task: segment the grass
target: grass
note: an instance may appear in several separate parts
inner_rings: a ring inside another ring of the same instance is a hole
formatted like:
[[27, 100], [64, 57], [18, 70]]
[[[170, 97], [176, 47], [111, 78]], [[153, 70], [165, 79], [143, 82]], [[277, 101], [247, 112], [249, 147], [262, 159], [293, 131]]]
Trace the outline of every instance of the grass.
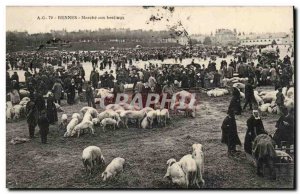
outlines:
[[[96, 128], [96, 135], [85, 134], [79, 138], [63, 138], [63, 132], [57, 132], [58, 124], [51, 126], [48, 138], [49, 143], [45, 145], [41, 144], [38, 132], [36, 130], [36, 138], [29, 142], [23, 144], [13, 145], [8, 142], [15, 136], [28, 137], [28, 129], [25, 120], [7, 123], [6, 133], [7, 137], [6, 158], [7, 179], [5, 184], [9, 188], [70, 188], [75, 189], [83, 188], [87, 189], [92, 188], [110, 189], [115, 188], [147, 188], [156, 189], [161, 188], [176, 189], [173, 185], [163, 178], [167, 168], [166, 162], [170, 157], [178, 160], [183, 156], [190, 153], [192, 144], [197, 143], [203, 144], [205, 151], [205, 170], [204, 177], [206, 184], [204, 189], [237, 188], [257, 189], [268, 188], [293, 188], [293, 180], [286, 178], [273, 181], [257, 176], [255, 167], [242, 155], [239, 160], [227, 157], [227, 147], [220, 142], [221, 136], [221, 124], [225, 116], [231, 96], [209, 98], [204, 94], [198, 94], [201, 100], [199, 109], [196, 118], [185, 118], [179, 115], [172, 117], [168, 126], [163, 128], [141, 129], [131, 127], [127, 130], [121, 129], [103, 132], [100, 128]], [[126, 158], [124, 172], [111, 181], [105, 182], [101, 180], [101, 173], [100, 169], [90, 177], [85, 171], [81, 159], [82, 150], [89, 145], [95, 145], [101, 148], [107, 163], [116, 157]], [[243, 143], [246, 130], [246, 121], [250, 114], [250, 110], [237, 117], [237, 121], [239, 136]], [[262, 117], [266, 129], [272, 131], [279, 116], [267, 114]], [[78, 103], [72, 106], [67, 105], [63, 102], [64, 113], [70, 116], [74, 112], [78, 112], [87, 103]]]

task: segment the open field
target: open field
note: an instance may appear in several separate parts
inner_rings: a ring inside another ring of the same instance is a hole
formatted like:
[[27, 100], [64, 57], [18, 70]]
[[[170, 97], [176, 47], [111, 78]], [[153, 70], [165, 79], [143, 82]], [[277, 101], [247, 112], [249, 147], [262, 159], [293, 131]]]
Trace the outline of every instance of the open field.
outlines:
[[[266, 188], [293, 188], [293, 179], [284, 178], [274, 181], [256, 176], [256, 168], [243, 155], [238, 159], [228, 157], [226, 145], [220, 143], [221, 135], [221, 124], [226, 115], [228, 105], [230, 100], [230, 96], [208, 98], [204, 93], [199, 93], [200, 107], [195, 118], [185, 118], [181, 116], [173, 116], [168, 126], [164, 128], [142, 129], [133, 128], [102, 132], [101, 128], [96, 128], [96, 135], [85, 134], [79, 138], [63, 138], [63, 132], [57, 132], [58, 124], [50, 127], [50, 132], [47, 145], [41, 145], [37, 128], [36, 133], [36, 138], [29, 142], [23, 144], [13, 145], [8, 142], [14, 137], [28, 137], [27, 125], [25, 120], [7, 124], [6, 131], [6, 148], [7, 174], [6, 187], [11, 188], [116, 188], [176, 188], [162, 178], [166, 172], [166, 161], [173, 156], [177, 161], [186, 154], [191, 153], [191, 145], [196, 142], [203, 144], [205, 152], [205, 170], [204, 177], [206, 184], [204, 189], [235, 188], [261, 189]], [[82, 150], [89, 145], [100, 146], [108, 163], [115, 157], [123, 157], [126, 161], [124, 173], [112, 181], [106, 182], [101, 181], [101, 172], [94, 173], [90, 178], [85, 172], [81, 159]], [[240, 116], [236, 116], [239, 136], [243, 143], [246, 130], [246, 120], [251, 115], [250, 111], [246, 111]], [[278, 116], [268, 114], [261, 117], [267, 131], [274, 132]], [[87, 103], [80, 103], [72, 106], [66, 105], [66, 101], [63, 101], [63, 108], [69, 117], [73, 112], [77, 112]]]

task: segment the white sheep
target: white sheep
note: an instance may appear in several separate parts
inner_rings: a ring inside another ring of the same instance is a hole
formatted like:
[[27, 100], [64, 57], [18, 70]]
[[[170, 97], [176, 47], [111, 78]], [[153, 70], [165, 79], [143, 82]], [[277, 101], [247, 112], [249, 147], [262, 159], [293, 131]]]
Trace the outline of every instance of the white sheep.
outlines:
[[93, 168], [97, 165], [101, 166], [99, 167], [105, 166], [105, 159], [102, 153], [100, 148], [96, 146], [89, 146], [85, 148], [82, 153], [82, 161], [86, 171], [87, 173], [88, 171], [91, 176]]
[[100, 124], [100, 120], [97, 118], [93, 118], [92, 121], [94, 125], [95, 126], [99, 124]]
[[195, 161], [196, 161], [197, 167], [197, 180], [198, 184], [200, 182], [202, 185], [203, 187], [205, 184], [205, 182], [203, 178], [204, 170], [204, 157], [203, 148], [202, 144], [193, 144], [192, 147], [193, 151], [192, 152], [192, 156]]
[[290, 87], [287, 92], [286, 95], [288, 98], [294, 98], [294, 87]]
[[9, 120], [7, 121], [12, 120], [13, 115], [13, 111], [12, 107], [8, 107], [7, 109], [6, 107], [6, 120]]
[[264, 103], [263, 99], [259, 96], [257, 91], [255, 89], [254, 94], [254, 96], [256, 101], [258, 104], [259, 105], [265, 104]]
[[110, 104], [106, 106], [105, 109], [106, 110], [115, 110], [113, 111], [118, 110], [123, 110], [121, 109], [125, 110], [124, 107], [123, 107], [119, 104]]
[[150, 123], [150, 128], [154, 127], [153, 126], [153, 122], [155, 118], [156, 120], [157, 116], [157, 111], [155, 110], [151, 110], [153, 111], [149, 111], [146, 116], [148, 120]]
[[172, 183], [181, 187], [187, 186], [186, 185], [186, 177], [184, 172], [179, 163], [173, 158], [172, 158], [168, 160], [167, 163], [168, 166], [167, 171], [164, 177], [164, 178], [168, 178], [171, 179]]
[[150, 123], [147, 117], [146, 117], [142, 120], [141, 125], [141, 127], [144, 129], [149, 128], [150, 124]]
[[14, 119], [18, 119], [22, 117], [21, 116], [25, 115], [25, 107], [18, 104], [14, 106], [13, 105], [12, 111], [14, 115]]
[[80, 114], [78, 113], [73, 113], [72, 115], [72, 119], [75, 118], [77, 118], [80, 122], [82, 119], [82, 118]]
[[268, 106], [269, 108], [271, 104], [269, 103], [264, 103], [266, 104], [262, 104], [259, 108], [260, 111], [263, 112], [267, 112], [268, 110]]
[[67, 126], [67, 130], [64, 135], [64, 137], [69, 137], [71, 136], [73, 131], [75, 127], [79, 122], [78, 118], [72, 118], [68, 125]]
[[95, 117], [96, 119], [98, 112], [95, 108], [86, 106], [87, 107], [83, 107], [80, 111], [83, 115], [87, 112], [91, 112], [90, 113], [94, 119]]
[[105, 181], [111, 179], [120, 173], [123, 172], [123, 168], [125, 163], [125, 159], [123, 158], [118, 157], [114, 159], [113, 159], [109, 165], [107, 166], [105, 170], [102, 174], [103, 181]]
[[193, 158], [191, 154], [189, 154], [184, 156], [180, 159], [179, 164], [183, 170], [185, 174], [186, 180], [186, 184], [187, 188], [191, 185], [192, 185], [196, 184], [200, 189], [200, 187], [197, 180], [197, 166], [196, 162]]
[[150, 111], [153, 111], [154, 109], [150, 107], [146, 107], [140, 110], [143, 111], [147, 113]]
[[26, 90], [22, 89], [20, 89], [19, 92], [21, 96], [27, 96], [25, 97], [29, 96], [30, 92]]
[[170, 117], [169, 110], [167, 109], [162, 109], [160, 112], [159, 119], [159, 123], [162, 124], [163, 122], [164, 126], [166, 126], [167, 120], [171, 118]]
[[106, 126], [110, 125], [111, 127], [112, 125], [115, 131], [117, 125], [117, 127], [119, 126], [119, 122], [112, 118], [106, 118], [102, 120], [100, 124], [100, 126], [104, 127], [103, 128], [103, 132], [105, 132], [105, 130]]
[[63, 129], [65, 130], [68, 124], [68, 118], [67, 114], [62, 114], [61, 119], [60, 127], [58, 128]]
[[234, 82], [233, 87], [239, 88], [237, 89], [244, 90], [245, 88], [245, 84], [241, 83], [235, 83]]
[[83, 120], [82, 122], [77, 125], [76, 125], [71, 134], [71, 136], [74, 136], [77, 132], [77, 137], [79, 137], [81, 133], [81, 131], [84, 131], [84, 129], [90, 129], [92, 135], [94, 135], [95, 134], [93, 126], [94, 126], [92, 121], [85, 121]]
[[128, 129], [128, 119], [135, 119], [137, 122], [138, 128], [142, 127], [140, 126], [142, 119], [146, 116], [146, 112], [143, 109], [139, 111], [127, 111], [121, 112], [120, 117], [126, 128]]

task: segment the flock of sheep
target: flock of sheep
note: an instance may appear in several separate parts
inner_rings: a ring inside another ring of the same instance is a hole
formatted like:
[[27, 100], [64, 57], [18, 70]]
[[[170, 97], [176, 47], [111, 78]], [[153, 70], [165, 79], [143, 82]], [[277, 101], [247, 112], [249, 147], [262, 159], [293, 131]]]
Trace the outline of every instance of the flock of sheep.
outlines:
[[[192, 153], [184, 156], [177, 162], [174, 158], [169, 159], [166, 164], [167, 164], [167, 171], [164, 177], [170, 180], [172, 184], [180, 187], [184, 187], [188, 188], [192, 186], [196, 186], [199, 188], [203, 187], [206, 184], [203, 178], [204, 168], [204, 159], [203, 146], [200, 144], [192, 144]], [[90, 174], [98, 167], [102, 168], [106, 166], [105, 159], [100, 148], [96, 146], [89, 146], [83, 150], [82, 155], [82, 161], [86, 171]], [[101, 176], [104, 182], [115, 177], [119, 174], [123, 172], [125, 162], [125, 158], [117, 157], [112, 160], [106, 167], [104, 171]]]
[[[256, 101], [258, 105], [258, 109], [262, 112], [266, 112], [276, 114], [280, 113], [279, 112], [276, 103], [275, 104], [277, 91], [279, 90], [270, 90], [262, 91], [254, 90], [254, 96]], [[232, 87], [234, 87], [238, 89], [242, 98], [245, 99], [244, 88], [245, 90], [245, 85], [243, 82], [247, 81], [247, 78], [241, 78], [233, 77], [235, 78], [228, 79], [226, 78], [222, 80], [226, 80], [226, 84], [232, 83]], [[287, 88], [285, 86], [282, 90], [282, 92], [285, 98], [284, 105], [287, 109], [293, 108], [294, 106], [294, 87]], [[207, 91], [207, 95], [211, 97], [216, 97], [223, 96], [229, 94], [229, 90], [222, 88], [216, 88], [211, 90]]]

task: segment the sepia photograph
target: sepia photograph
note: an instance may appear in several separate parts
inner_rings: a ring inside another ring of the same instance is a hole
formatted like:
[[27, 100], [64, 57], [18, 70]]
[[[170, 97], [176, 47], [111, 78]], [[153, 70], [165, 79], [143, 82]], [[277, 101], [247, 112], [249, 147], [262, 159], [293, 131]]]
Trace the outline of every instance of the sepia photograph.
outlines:
[[6, 188], [10, 190], [25, 189], [127, 189], [210, 190], [240, 189], [247, 190], [296, 190], [295, 144], [296, 140], [295, 74], [295, 8], [291, 6], [63, 6], [5, 6], [5, 30], [6, 90], [5, 95], [6, 135]]

